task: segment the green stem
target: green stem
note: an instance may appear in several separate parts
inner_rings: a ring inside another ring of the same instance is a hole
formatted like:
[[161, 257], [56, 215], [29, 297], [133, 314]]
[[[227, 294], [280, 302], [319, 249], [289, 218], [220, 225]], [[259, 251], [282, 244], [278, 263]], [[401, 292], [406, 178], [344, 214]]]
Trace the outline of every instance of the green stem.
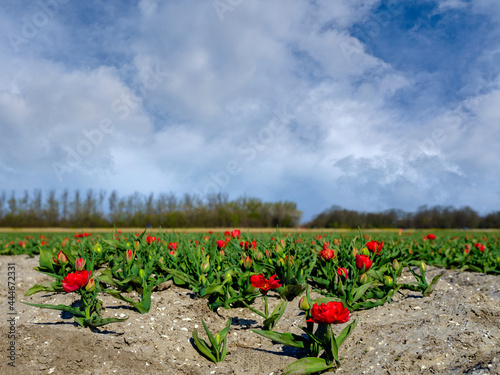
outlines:
[[269, 318], [268, 309], [268, 303], [267, 294], [264, 294], [263, 299], [264, 297], [265, 309], [265, 316], [267, 320]]

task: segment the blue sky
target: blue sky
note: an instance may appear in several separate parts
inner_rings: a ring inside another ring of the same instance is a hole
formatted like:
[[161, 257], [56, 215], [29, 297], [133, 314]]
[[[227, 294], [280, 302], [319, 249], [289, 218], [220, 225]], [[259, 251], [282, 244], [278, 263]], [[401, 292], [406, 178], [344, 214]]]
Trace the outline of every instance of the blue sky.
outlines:
[[365, 211], [399, 208], [412, 211], [423, 205], [470, 206], [483, 214], [500, 208], [500, 8], [495, 0], [380, 0], [252, 1], [247, 0], [185, 1], [105, 1], [43, 0], [34, 1], [4, 1], [0, 6], [0, 129], [0, 191], [97, 189], [116, 190], [121, 194], [173, 192], [178, 195], [223, 192], [234, 198], [247, 194], [267, 201], [293, 200], [303, 212], [305, 220], [333, 205]]

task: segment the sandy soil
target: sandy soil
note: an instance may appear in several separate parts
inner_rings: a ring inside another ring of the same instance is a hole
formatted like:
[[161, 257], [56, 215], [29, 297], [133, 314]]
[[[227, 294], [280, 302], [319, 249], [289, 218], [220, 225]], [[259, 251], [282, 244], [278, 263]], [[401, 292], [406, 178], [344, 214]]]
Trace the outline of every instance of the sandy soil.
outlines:
[[[153, 295], [153, 303], [150, 313], [141, 315], [111, 297], [103, 296], [104, 317], [129, 317], [127, 322], [107, 325], [100, 334], [75, 326], [72, 318], [58, 312], [24, 305], [20, 301], [39, 303], [71, 303], [76, 298], [73, 294], [57, 295], [40, 293], [24, 298], [24, 293], [35, 283], [48, 283], [50, 278], [33, 270], [39, 260], [22, 255], [0, 257], [0, 271], [2, 306], [0, 329], [2, 344], [0, 374], [267, 374], [281, 374], [286, 366], [301, 356], [301, 352], [272, 342], [250, 331], [250, 328], [260, 328], [263, 320], [247, 309], [218, 310], [218, 314], [209, 311], [205, 301], [187, 290], [164, 283]], [[431, 279], [436, 273], [445, 272], [431, 297], [423, 298], [413, 291], [394, 297], [394, 302], [380, 307], [351, 314], [360, 320], [351, 337], [341, 346], [342, 368], [329, 373], [349, 374], [500, 374], [500, 280], [498, 276], [429, 268], [428, 275]], [[205, 320], [213, 331], [222, 329], [228, 318], [233, 318], [228, 342], [228, 354], [224, 362], [214, 364], [200, 356], [193, 347], [190, 340], [193, 329], [197, 327], [201, 337], [205, 338], [200, 318]], [[17, 354], [14, 368], [8, 365], [9, 328], [7, 304], [7, 263], [16, 263], [16, 336], [15, 343]], [[304, 316], [298, 308], [297, 299], [291, 303], [275, 330], [301, 333], [299, 326], [304, 324]], [[270, 298], [271, 308], [279, 301], [275, 298]], [[259, 298], [255, 308], [263, 307]], [[342, 325], [334, 328], [338, 334]]]

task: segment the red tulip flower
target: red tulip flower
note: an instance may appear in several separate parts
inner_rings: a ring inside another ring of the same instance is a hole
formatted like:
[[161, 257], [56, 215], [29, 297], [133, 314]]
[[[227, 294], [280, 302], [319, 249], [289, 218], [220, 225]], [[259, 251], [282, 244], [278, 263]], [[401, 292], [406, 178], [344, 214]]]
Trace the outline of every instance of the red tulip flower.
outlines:
[[241, 230], [237, 229], [238, 230], [234, 230], [231, 232], [231, 236], [234, 238], [239, 238], [241, 233]]
[[381, 251], [383, 247], [383, 241], [381, 242], [376, 241], [372, 240], [366, 244], [366, 246], [370, 252], [378, 254], [380, 254]]
[[322, 259], [327, 260], [327, 261], [335, 258], [336, 256], [335, 252], [333, 249], [329, 249], [328, 248], [321, 250], [320, 254], [319, 254]]
[[246, 249], [244, 250], [248, 250], [251, 245], [249, 242], [245, 241], [241, 241], [240, 243], [240, 247]]
[[263, 275], [264, 274], [261, 274], [257, 275], [253, 275], [250, 277], [250, 281], [252, 285], [253, 286], [260, 289], [262, 294], [266, 294], [269, 290], [278, 288], [282, 286], [283, 285], [278, 282], [281, 281], [276, 279], [277, 275], [275, 275], [271, 276], [269, 280], [266, 279]]
[[484, 252], [485, 248], [485, 246], [480, 243], [476, 243], [475, 245], [474, 243], [474, 247], [480, 251], [480, 252]]
[[349, 310], [344, 306], [342, 302], [331, 301], [331, 302], [319, 304], [314, 304], [310, 311], [312, 317], [306, 321], [321, 324], [338, 324], [347, 322], [349, 319]]
[[226, 242], [223, 240], [217, 240], [216, 245], [217, 243], [217, 248], [220, 250], [224, 248], [225, 246], [226, 248]]
[[151, 236], [147, 236], [146, 239], [148, 245], [152, 245], [150, 244], [154, 242], [154, 241], [159, 242], [160, 240], [159, 236], [158, 238]]
[[337, 274], [341, 277], [345, 277], [343, 278], [347, 279], [347, 272], [348, 272], [346, 268], [342, 267], [337, 269]]
[[178, 246], [178, 243], [176, 242], [169, 242], [168, 247], [171, 250], [177, 250]]
[[69, 274], [62, 279], [62, 284], [64, 291], [68, 293], [73, 292], [77, 290], [86, 286], [90, 276], [87, 270], [79, 271]]
[[364, 272], [368, 271], [372, 265], [373, 262], [372, 261], [368, 256], [364, 255], [358, 255], [360, 254], [356, 255], [356, 259], [355, 263], [357, 268]]
[[429, 234], [427, 235], [422, 239], [425, 240], [435, 240], [436, 238], [437, 237], [433, 234]]

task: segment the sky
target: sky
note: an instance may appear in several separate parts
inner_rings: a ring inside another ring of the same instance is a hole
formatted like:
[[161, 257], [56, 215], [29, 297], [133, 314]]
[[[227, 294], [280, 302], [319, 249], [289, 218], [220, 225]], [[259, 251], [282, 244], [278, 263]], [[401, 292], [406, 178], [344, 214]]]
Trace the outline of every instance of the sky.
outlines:
[[116, 190], [120, 195], [172, 192], [176, 195], [226, 193], [231, 200], [246, 195], [269, 201], [296, 201], [305, 221], [333, 205], [371, 213], [393, 208], [414, 211], [423, 205], [469, 206], [482, 214], [500, 210], [500, 10], [497, 0], [277, 0], [87, 1], [65, 0], [4, 0], [0, 5], [0, 191], [11, 192], [88, 189]]

